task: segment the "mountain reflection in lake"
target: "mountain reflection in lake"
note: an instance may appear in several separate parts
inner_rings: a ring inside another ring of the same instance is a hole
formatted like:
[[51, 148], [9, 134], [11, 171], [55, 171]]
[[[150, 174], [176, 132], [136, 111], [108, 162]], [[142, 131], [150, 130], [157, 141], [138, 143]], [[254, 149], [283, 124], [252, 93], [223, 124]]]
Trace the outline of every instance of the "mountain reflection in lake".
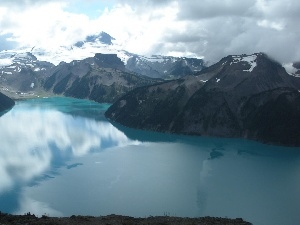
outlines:
[[292, 225], [300, 221], [300, 150], [296, 148], [289, 148], [269, 146], [250, 141], [243, 140], [179, 136], [134, 130], [110, 124], [102, 115], [109, 105], [67, 98], [50, 98], [21, 101], [10, 111], [0, 118], [0, 136], [1, 140], [0, 153], [0, 211], [22, 214], [28, 212], [40, 215], [47, 214], [54, 216], [69, 216], [73, 214], [94, 215], [120, 214], [132, 216], [143, 216], [168, 214], [179, 216], [216, 216], [241, 217], [255, 224], [279, 224]]

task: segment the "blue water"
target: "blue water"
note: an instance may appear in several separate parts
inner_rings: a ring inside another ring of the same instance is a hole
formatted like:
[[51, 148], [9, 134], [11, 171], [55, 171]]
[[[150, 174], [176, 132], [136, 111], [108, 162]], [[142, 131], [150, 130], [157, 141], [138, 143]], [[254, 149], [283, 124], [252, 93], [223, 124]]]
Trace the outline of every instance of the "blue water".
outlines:
[[22, 101], [17, 102], [16, 106], [0, 118], [0, 211], [18, 214], [30, 212], [40, 216], [45, 214], [50, 216], [95, 215], [119, 214], [140, 217], [162, 215], [195, 217], [204, 216], [217, 216], [233, 218], [240, 217], [256, 225], [294, 225], [300, 222], [300, 149], [271, 146], [245, 140], [182, 136], [149, 132], [125, 128], [107, 121], [103, 115], [109, 105], [68, 98], [48, 98]]

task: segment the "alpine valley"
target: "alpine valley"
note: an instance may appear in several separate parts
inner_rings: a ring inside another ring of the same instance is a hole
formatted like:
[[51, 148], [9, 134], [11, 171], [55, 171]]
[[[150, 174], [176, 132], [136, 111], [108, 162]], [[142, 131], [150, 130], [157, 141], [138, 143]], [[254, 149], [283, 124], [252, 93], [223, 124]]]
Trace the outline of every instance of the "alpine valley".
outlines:
[[83, 99], [87, 99], [102, 103], [114, 103], [106, 113], [106, 117], [115, 122], [134, 128], [182, 134], [245, 138], [273, 144], [293, 146], [300, 146], [300, 88], [299, 63], [281, 65], [263, 53], [258, 53], [250, 55], [231, 55], [208, 67], [204, 59], [155, 55], [151, 56], [143, 56], [125, 51], [123, 47], [117, 43], [115, 39], [105, 32], [101, 32], [96, 35], [87, 36], [84, 40], [77, 42], [70, 46], [59, 46], [55, 49], [50, 50], [39, 46], [14, 50], [7, 50], [0, 52], [0, 93], [0, 110], [4, 111], [12, 107], [15, 102], [9, 98], [16, 99], [60, 95]]

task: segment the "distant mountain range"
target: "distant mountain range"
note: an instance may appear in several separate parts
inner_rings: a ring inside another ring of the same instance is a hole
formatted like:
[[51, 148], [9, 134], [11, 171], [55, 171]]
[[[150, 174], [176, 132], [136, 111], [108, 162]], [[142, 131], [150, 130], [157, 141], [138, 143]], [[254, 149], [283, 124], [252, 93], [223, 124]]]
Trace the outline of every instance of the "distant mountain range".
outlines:
[[150, 57], [141, 56], [137, 55], [132, 55], [127, 61], [126, 65], [126, 69], [127, 69], [136, 73], [155, 78], [159, 78], [170, 79], [179, 78], [186, 75], [191, 75], [202, 70], [202, 69], [206, 67], [204, 62], [202, 59], [181, 57], [181, 58], [177, 57], [167, 56], [154, 55]]
[[147, 75], [151, 77], [161, 78], [171, 76], [179, 76], [186, 75], [179, 70], [191, 73], [201, 70], [206, 65], [202, 59], [181, 57], [172, 57], [156, 55], [154, 56], [143, 56], [128, 52], [124, 50], [125, 48], [117, 43], [113, 37], [104, 32], [98, 33], [100, 34], [88, 36], [83, 41], [79, 41], [70, 46], [59, 46], [53, 49], [44, 48], [43, 46], [37, 46], [8, 51], [0, 51], [0, 66], [9, 66], [11, 62], [10, 57], [14, 55], [26, 54], [26, 52], [33, 54], [39, 61], [45, 61], [57, 65], [62, 62], [66, 62], [68, 63], [75, 60], [82, 60], [86, 58], [93, 57], [96, 53], [109, 54], [116, 54], [124, 63], [127, 70], [129, 71], [138, 73], [142, 75]]
[[300, 77], [289, 75], [283, 67], [263, 53], [258, 53], [251, 55], [232, 55], [224, 58], [214, 65], [204, 69], [195, 76], [188, 76], [178, 79], [135, 89], [122, 97], [111, 106], [106, 113], [107, 118], [113, 121], [129, 127], [158, 131], [184, 134], [247, 138], [268, 143], [296, 146], [300, 146]]
[[[105, 74], [99, 71], [99, 68], [111, 69], [118, 70], [119, 74], [127, 74], [127, 76], [135, 77], [129, 86], [123, 82], [113, 84], [117, 86], [121, 85], [123, 87], [115, 87], [118, 91], [114, 98], [108, 97], [92, 97], [93, 100], [98, 99], [98, 101], [107, 101], [111, 102], [122, 94], [136, 86], [144, 84], [150, 84], [158, 81], [157, 79], [151, 80], [145, 77], [165, 79], [172, 79], [198, 72], [206, 66], [202, 59], [180, 57], [162, 56], [159, 55], [148, 57], [135, 54], [122, 50], [122, 46], [115, 43], [115, 39], [105, 32], [101, 32], [97, 35], [86, 36], [85, 40], [74, 43], [72, 46], [60, 46], [55, 49], [47, 49], [37, 46], [30, 48], [23, 48], [11, 51], [0, 51], [0, 91], [12, 97], [36, 95], [46, 95], [53, 92], [56, 94], [64, 94], [70, 96], [78, 96], [81, 94], [74, 94], [70, 89], [66, 90], [62, 90], [63, 87], [69, 88], [69, 84], [57, 84], [61, 82], [66, 82], [67, 77], [73, 77], [67, 81], [75, 80], [81, 84], [83, 80], [79, 82], [78, 79], [92, 71], [93, 79], [100, 79]], [[106, 94], [110, 95], [108, 90], [113, 83], [105, 82], [101, 84]], [[89, 80], [89, 89], [93, 92], [93, 86]], [[98, 56], [101, 56], [105, 63], [101, 63]], [[89, 98], [91, 94], [83, 94], [84, 97]], [[50, 77], [53, 82], [53, 87], [51, 86]], [[98, 69], [94, 69], [97, 64]]]

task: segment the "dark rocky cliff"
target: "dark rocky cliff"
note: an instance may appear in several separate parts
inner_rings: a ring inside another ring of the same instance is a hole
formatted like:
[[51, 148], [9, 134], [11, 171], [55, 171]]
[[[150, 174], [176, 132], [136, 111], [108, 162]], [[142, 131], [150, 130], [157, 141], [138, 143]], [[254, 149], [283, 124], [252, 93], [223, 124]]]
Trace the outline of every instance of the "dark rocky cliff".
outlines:
[[154, 79], [125, 72], [125, 67], [122, 61], [114, 54], [96, 54], [94, 57], [83, 60], [74, 61], [70, 63], [62, 63], [49, 72], [50, 74], [45, 81], [43, 86], [46, 91], [71, 97], [94, 100], [94, 101], [111, 103], [129, 91], [137, 87], [156, 83], [162, 80]]
[[140, 88], [129, 93], [120, 99], [107, 110], [106, 115], [111, 120], [130, 127], [159, 131], [198, 135], [209, 135], [223, 137], [242, 137], [257, 140], [268, 143], [295, 146], [300, 146], [300, 100], [299, 85], [292, 80], [296, 78], [288, 75], [282, 66], [269, 58], [264, 54], [260, 53], [251, 55], [229, 56], [212, 66], [201, 71], [196, 77], [181, 79], [147, 87]]
[[94, 57], [95, 59], [95, 61], [99, 67], [107, 68], [111, 68], [120, 70], [125, 71], [125, 66], [123, 62], [122, 62], [120, 58], [118, 58], [117, 54], [106, 54], [96, 53]]
[[0, 117], [3, 113], [3, 112], [11, 108], [15, 105], [15, 102], [11, 99], [5, 95], [0, 92]]

